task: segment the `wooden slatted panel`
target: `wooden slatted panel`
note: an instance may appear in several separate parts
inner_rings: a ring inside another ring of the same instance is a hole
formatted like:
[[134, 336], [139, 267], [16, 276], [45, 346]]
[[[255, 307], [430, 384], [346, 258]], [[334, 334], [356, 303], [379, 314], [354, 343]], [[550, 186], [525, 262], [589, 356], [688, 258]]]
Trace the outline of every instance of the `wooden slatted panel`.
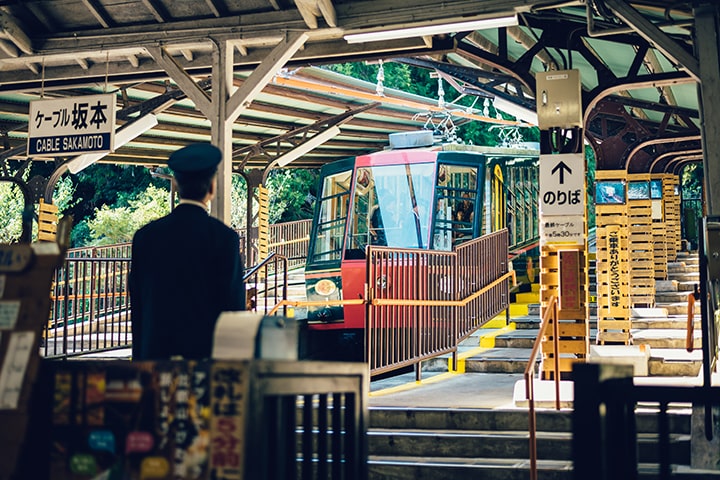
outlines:
[[597, 344], [615, 343], [629, 344], [631, 340], [629, 265], [629, 252], [628, 229], [624, 226], [614, 224], [597, 227], [596, 267], [597, 287], [597, 313], [598, 323]]
[[[589, 352], [589, 343], [588, 306], [588, 275], [586, 254], [583, 246], [544, 245], [541, 250], [540, 269], [541, 286], [540, 297], [543, 314], [550, 298], [557, 295], [561, 300], [561, 307], [558, 312], [559, 321], [558, 326], [559, 354], [559, 367], [561, 375], [571, 373], [573, 363], [585, 361]], [[579, 254], [579, 291], [577, 296], [579, 303], [572, 308], [562, 308], [562, 300], [560, 288], [560, 264], [559, 260], [560, 250], [576, 250]], [[542, 378], [552, 379], [554, 368], [554, 345], [553, 331], [554, 325], [551, 324], [542, 344], [543, 360], [541, 366]]]
[[628, 175], [629, 186], [636, 182], [644, 183], [647, 187], [648, 199], [628, 199], [628, 220], [629, 258], [633, 259], [629, 264], [630, 271], [630, 301], [632, 306], [637, 307], [642, 306], [649, 307], [654, 306], [655, 288], [654, 244], [653, 239], [652, 206], [649, 196], [649, 174]]
[[52, 204], [45, 203], [43, 199], [40, 199], [38, 214], [38, 241], [50, 241], [54, 242], [56, 240], [58, 217], [58, 207]]
[[668, 260], [675, 261], [680, 247], [680, 208], [679, 195], [675, 195], [676, 189], [679, 185], [678, 176], [670, 174], [665, 174], [662, 178], [664, 206], [665, 223], [666, 227], [666, 245]]

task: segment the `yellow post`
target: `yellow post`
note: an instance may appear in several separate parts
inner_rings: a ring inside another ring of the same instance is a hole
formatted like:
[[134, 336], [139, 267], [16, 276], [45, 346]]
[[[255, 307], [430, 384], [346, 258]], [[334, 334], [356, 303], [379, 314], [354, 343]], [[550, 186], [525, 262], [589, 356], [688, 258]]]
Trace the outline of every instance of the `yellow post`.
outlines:
[[258, 260], [261, 261], [265, 259], [269, 252], [269, 196], [268, 189], [263, 185], [259, 185], [257, 190], [258, 194], [258, 201], [259, 205], [258, 212]]
[[43, 199], [40, 199], [38, 217], [38, 241], [46, 241], [55, 242], [57, 234], [58, 214], [58, 207], [52, 204], [45, 203]]

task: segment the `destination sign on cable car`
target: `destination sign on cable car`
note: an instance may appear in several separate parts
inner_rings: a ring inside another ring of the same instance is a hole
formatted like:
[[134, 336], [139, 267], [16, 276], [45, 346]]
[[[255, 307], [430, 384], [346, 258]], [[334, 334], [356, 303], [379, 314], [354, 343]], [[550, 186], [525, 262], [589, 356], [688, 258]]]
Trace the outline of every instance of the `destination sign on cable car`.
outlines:
[[115, 94], [101, 94], [59, 99], [31, 101], [29, 109], [28, 140], [27, 155], [32, 156], [51, 156], [72, 154], [109, 152], [113, 150], [115, 126]]
[[585, 167], [583, 154], [558, 154], [556, 155], [541, 155], [539, 162], [539, 199], [541, 215], [584, 215], [585, 209]]

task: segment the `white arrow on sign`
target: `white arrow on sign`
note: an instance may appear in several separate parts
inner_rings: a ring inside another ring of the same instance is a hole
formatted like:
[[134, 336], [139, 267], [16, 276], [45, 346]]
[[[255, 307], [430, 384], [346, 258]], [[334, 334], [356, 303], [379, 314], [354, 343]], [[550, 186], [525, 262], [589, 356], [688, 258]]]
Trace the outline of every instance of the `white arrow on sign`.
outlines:
[[539, 163], [539, 202], [541, 215], [584, 215], [586, 202], [585, 183], [585, 163], [583, 154], [561, 154], [557, 155], [541, 155]]

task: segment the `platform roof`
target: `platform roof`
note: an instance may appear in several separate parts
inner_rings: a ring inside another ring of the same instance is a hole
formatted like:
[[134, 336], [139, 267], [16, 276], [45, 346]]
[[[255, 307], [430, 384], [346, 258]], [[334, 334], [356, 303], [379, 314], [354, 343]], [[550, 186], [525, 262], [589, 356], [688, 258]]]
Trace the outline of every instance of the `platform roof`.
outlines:
[[[700, 136], [697, 87], [698, 63], [694, 53], [694, 7], [706, 2], [668, 2], [664, 0], [483, 0], [428, 1], [424, 0], [36, 0], [21, 2], [0, 0], [0, 133], [5, 139], [1, 158], [24, 158], [29, 100], [116, 91], [122, 121], [140, 113], [156, 112], [160, 124], [100, 161], [162, 166], [169, 152], [190, 141], [210, 139], [209, 121], [193, 107], [149, 51], [159, 47], [198, 82], [207, 82], [212, 70], [214, 45], [224, 41], [232, 49], [236, 85], [240, 85], [279, 42], [298, 30], [308, 35], [306, 43], [235, 122], [233, 134], [234, 162], [237, 169], [263, 167], [274, 153], [286, 151], [326, 126], [325, 121], [339, 122], [341, 133], [291, 164], [296, 167], [312, 167], [352, 154], [377, 150], [386, 145], [387, 133], [421, 128], [431, 112], [438, 113], [438, 100], [421, 98], [386, 89], [378, 96], [375, 84], [350, 79], [320, 68], [325, 64], [360, 60], [410, 63], [436, 72], [446, 80], [446, 88], [457, 88], [469, 95], [489, 96], [504, 110], [527, 119], [535, 104], [535, 74], [549, 70], [580, 69], [588, 138], [605, 151], [606, 167], [645, 171], [654, 168], [649, 158], [630, 165], [629, 154], [643, 139], [670, 138], [687, 161], [697, 161]], [[497, 18], [516, 15], [517, 26], [452, 31], [419, 37], [351, 43], [344, 37], [349, 34]], [[468, 111], [448, 107], [456, 123], [484, 119], [483, 109]]]

